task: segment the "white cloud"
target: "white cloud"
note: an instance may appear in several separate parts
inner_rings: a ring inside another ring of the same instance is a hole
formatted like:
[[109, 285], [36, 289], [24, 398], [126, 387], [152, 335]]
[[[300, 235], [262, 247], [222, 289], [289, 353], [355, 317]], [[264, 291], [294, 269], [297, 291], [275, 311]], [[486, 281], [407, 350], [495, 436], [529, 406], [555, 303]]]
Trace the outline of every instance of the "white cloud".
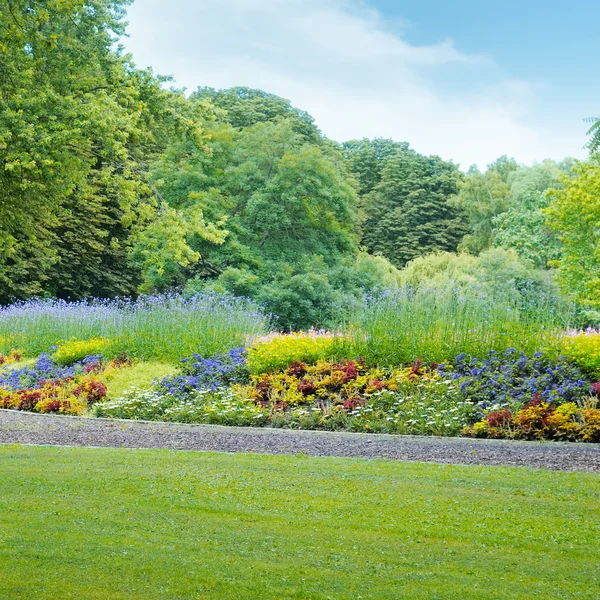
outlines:
[[170, 0], [138, 0], [130, 10], [130, 37], [125, 44], [141, 67], [151, 65], [157, 72], [174, 76], [177, 84], [192, 90], [201, 84], [219, 88], [241, 85], [260, 88], [290, 99], [294, 105], [310, 112], [326, 135], [339, 141], [360, 137], [387, 137], [409, 141], [415, 149], [458, 161], [464, 169], [474, 162], [482, 166], [504, 153], [526, 162], [547, 157], [562, 158], [565, 153], [577, 154], [582, 144], [579, 131], [555, 136], [550, 128], [531, 125], [538, 100], [535, 86], [506, 77], [489, 58], [462, 54], [450, 40], [427, 46], [410, 45], [399, 33], [388, 28], [380, 13], [359, 0]]

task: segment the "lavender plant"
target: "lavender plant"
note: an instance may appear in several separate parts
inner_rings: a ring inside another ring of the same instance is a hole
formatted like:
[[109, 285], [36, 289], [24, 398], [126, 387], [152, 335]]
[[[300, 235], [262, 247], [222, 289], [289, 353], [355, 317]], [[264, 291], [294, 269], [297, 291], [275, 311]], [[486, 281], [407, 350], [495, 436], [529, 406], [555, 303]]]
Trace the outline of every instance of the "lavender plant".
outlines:
[[216, 294], [201, 294], [188, 299], [175, 295], [141, 297], [137, 300], [123, 299], [108, 301], [96, 300], [71, 303], [59, 300], [36, 300], [19, 303], [0, 309], [0, 353], [16, 348], [23, 350], [31, 357], [47, 351], [61, 340], [103, 338], [110, 340], [112, 345], [104, 351], [109, 358], [125, 350], [131, 357], [163, 360], [175, 362], [182, 356], [189, 356], [195, 352], [208, 356], [244, 344], [247, 339], [265, 333], [268, 326], [268, 318], [257, 305], [246, 299]]

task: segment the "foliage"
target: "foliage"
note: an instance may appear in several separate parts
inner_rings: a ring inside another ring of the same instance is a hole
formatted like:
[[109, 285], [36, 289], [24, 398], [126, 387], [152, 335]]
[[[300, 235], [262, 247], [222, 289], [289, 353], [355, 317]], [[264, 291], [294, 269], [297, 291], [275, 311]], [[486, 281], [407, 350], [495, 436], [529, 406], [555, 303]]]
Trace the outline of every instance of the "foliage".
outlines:
[[222, 245], [207, 244], [196, 237], [189, 245], [202, 256], [200, 260], [169, 275], [171, 284], [186, 282], [186, 293], [213, 290], [251, 297], [279, 317], [279, 327], [305, 328], [327, 323], [335, 313], [335, 301], [338, 297], [355, 295], [364, 286], [376, 286], [393, 277], [393, 268], [383, 260], [369, 262], [359, 250], [355, 233], [357, 196], [339, 151], [326, 144], [309, 143], [306, 137], [298, 134], [292, 122], [285, 118], [256, 122], [237, 131], [223, 123], [212, 124], [211, 157], [183, 146], [173, 148], [156, 169], [156, 184], [166, 202], [179, 210], [192, 207], [201, 211], [211, 223], [221, 223], [227, 232]]
[[600, 442], [600, 410], [596, 401], [587, 403], [583, 408], [572, 402], [555, 407], [539, 398], [534, 398], [531, 402], [513, 415], [509, 410], [488, 413], [485, 418], [471, 426], [464, 427], [463, 434], [476, 437], [507, 438], [537, 440], [549, 439], [553, 440], [566, 441]]
[[89, 355], [82, 360], [68, 367], [61, 366], [43, 353], [34, 365], [12, 370], [7, 373], [0, 372], [0, 408], [47, 413], [55, 412], [64, 414], [81, 415], [92, 405], [105, 399], [107, 394], [107, 387], [97, 376], [103, 372], [119, 370], [131, 366], [130, 360], [124, 355], [105, 364], [100, 356]]
[[557, 234], [562, 244], [561, 256], [557, 262], [557, 273], [558, 279], [565, 292], [582, 304], [596, 308], [600, 307], [600, 230], [597, 225], [600, 220], [600, 163], [594, 161], [585, 163], [578, 163], [574, 168], [574, 178], [563, 178], [564, 188], [551, 191], [552, 204], [545, 210], [549, 225]]
[[490, 350], [486, 359], [469, 358], [462, 354], [455, 358], [447, 375], [460, 384], [461, 392], [474, 401], [481, 410], [500, 410], [524, 405], [536, 399], [553, 406], [589, 398], [592, 388], [581, 371], [564, 358], [555, 359], [537, 351], [531, 356], [508, 349], [501, 355]]
[[560, 349], [561, 353], [571, 362], [579, 367], [586, 373], [596, 378], [600, 378], [600, 333], [596, 331], [586, 331], [566, 336], [562, 339]]
[[600, 117], [590, 117], [585, 120], [591, 124], [587, 132], [589, 139], [587, 145], [587, 147], [592, 155], [596, 153], [600, 147]]
[[362, 240], [370, 253], [380, 253], [397, 267], [401, 267], [417, 256], [438, 251], [454, 251], [466, 232], [460, 211], [450, 205], [449, 198], [456, 194], [460, 175], [456, 165], [442, 161], [439, 157], [427, 157], [410, 150], [398, 152], [388, 160], [382, 172], [381, 181], [363, 202], [365, 217]]
[[216, 107], [224, 111], [223, 119], [235, 128], [243, 128], [250, 127], [258, 123], [279, 121], [284, 120], [291, 124], [294, 132], [304, 137], [308, 142], [321, 143], [321, 133], [314, 123], [314, 119], [305, 111], [294, 108], [288, 100], [260, 90], [244, 87], [240, 87], [218, 90], [208, 87], [200, 87], [189, 96], [193, 100], [209, 100]]
[[67, 341], [62, 341], [57, 344], [57, 348], [52, 355], [52, 360], [59, 365], [71, 365], [83, 359], [89, 355], [102, 355], [105, 350], [110, 346], [110, 340], [102, 338], [94, 338], [87, 340], [80, 340], [73, 338]]
[[[253, 375], [251, 385], [244, 385], [248, 380], [243, 350], [239, 349], [211, 360], [200, 358], [184, 362], [184, 372], [156, 383], [151, 390], [130, 389], [123, 396], [95, 406], [95, 414], [104, 417], [237, 425], [429, 435], [459, 435], [463, 429], [470, 435], [487, 435], [478, 419], [486, 420], [494, 427], [512, 422], [512, 414], [525, 409], [534, 401], [554, 408], [561, 405], [572, 406], [574, 401], [585, 403], [600, 385], [594, 387], [584, 380], [577, 368], [562, 359], [554, 361], [539, 354], [529, 357], [509, 351], [500, 357], [492, 352], [484, 361], [458, 356], [452, 365], [426, 365], [420, 360], [406, 367], [390, 368], [369, 367], [363, 360], [319, 361], [311, 365], [296, 359], [288, 363], [284, 369]], [[588, 423], [585, 438], [594, 435]]]
[[495, 295], [484, 287], [471, 286], [465, 289], [450, 283], [417, 287], [406, 286], [365, 296], [361, 304], [351, 306], [345, 315], [344, 331], [348, 337], [339, 341], [343, 348], [340, 352], [345, 356], [363, 356], [369, 363], [388, 365], [411, 363], [418, 358], [428, 361], [444, 362], [463, 352], [472, 356], [478, 356], [483, 348], [500, 352], [512, 347], [530, 354], [541, 348], [555, 348], [567, 323], [569, 315], [553, 298]]
[[191, 423], [216, 424], [234, 426], [259, 426], [266, 422], [267, 417], [263, 410], [252, 403], [240, 399], [232, 389], [224, 388], [215, 388], [214, 390], [204, 389], [197, 390], [193, 395], [165, 394], [158, 390], [128, 390], [121, 398], [95, 405], [94, 412], [97, 417]]
[[492, 248], [484, 251], [477, 257], [470, 254], [438, 253], [417, 258], [407, 264], [405, 268], [399, 271], [398, 278], [402, 285], [417, 287], [439, 286], [451, 283], [469, 293], [469, 288], [474, 288], [476, 293], [484, 290], [493, 296], [518, 299], [530, 303], [555, 304], [559, 306], [565, 303], [561, 293], [549, 274], [534, 267], [532, 263], [522, 258], [513, 250], [506, 250], [502, 248]]
[[547, 228], [543, 210], [549, 206], [550, 200], [548, 196], [533, 189], [526, 189], [515, 202], [511, 203], [507, 211], [493, 218], [492, 222], [494, 227], [494, 245], [512, 249], [520, 256], [529, 261], [538, 268], [547, 269], [559, 260], [561, 248], [558, 237]]
[[3, 354], [0, 354], [0, 367], [3, 365], [7, 365], [17, 363], [22, 360], [22, 352], [15, 349], [11, 349], [7, 355]]
[[171, 140], [184, 138], [201, 150], [205, 141], [202, 123], [209, 110], [203, 103], [189, 103], [181, 93], [163, 89], [164, 78], [157, 77], [150, 71], [137, 71], [116, 43], [124, 31], [124, 9], [129, 0], [66, 0], [59, 2], [15, 2], [4, 0], [0, 5], [3, 21], [0, 30], [0, 46], [3, 58], [0, 71], [0, 161], [5, 166], [0, 173], [0, 303], [43, 293], [75, 300], [93, 295], [105, 297], [133, 294], [141, 274], [127, 263], [135, 238], [155, 216], [156, 200], [150, 181], [151, 168]]
[[461, 250], [477, 254], [490, 247], [493, 239], [493, 219], [507, 210], [509, 205], [510, 189], [506, 180], [501, 173], [491, 165], [483, 174], [475, 168], [470, 169], [467, 175], [458, 185], [458, 193], [451, 199], [451, 204], [461, 210], [468, 220], [469, 226], [469, 231], [462, 240], [459, 247]]
[[6, 345], [0, 351], [5, 352], [12, 347], [21, 347], [31, 356], [47, 351], [61, 340], [103, 338], [110, 340], [112, 345], [105, 352], [115, 357], [124, 350], [134, 358], [154, 359], [175, 362], [182, 356], [198, 352], [207, 356], [244, 344], [246, 339], [266, 332], [268, 319], [256, 304], [244, 299], [212, 294], [205, 294], [186, 299], [176, 296], [141, 297], [137, 300], [97, 301], [69, 303], [62, 301], [29, 301], [0, 309], [0, 330]]
[[254, 341], [248, 351], [247, 364], [251, 374], [258, 374], [283, 369], [295, 360], [303, 362], [312, 363], [329, 358], [335, 353], [335, 346], [336, 340], [334, 334], [329, 331], [312, 329], [306, 332], [297, 332], [285, 334], [281, 333], [274, 333], [261, 337]]
[[189, 238], [194, 236], [213, 244], [222, 244], [227, 232], [205, 223], [202, 211], [198, 209], [194, 210], [178, 211], [163, 203], [160, 208], [158, 216], [140, 235], [132, 249], [130, 257], [132, 264], [140, 270], [143, 279], [139, 288], [142, 292], [165, 291], [173, 284], [180, 269], [198, 262], [202, 256], [190, 246]]
[[342, 151], [349, 164], [351, 172], [355, 175], [359, 183], [359, 192], [362, 197], [374, 190], [381, 181], [383, 171], [388, 162], [400, 151], [409, 151], [409, 144], [405, 142], [396, 142], [390, 139], [376, 138], [372, 140], [364, 138], [342, 143]]

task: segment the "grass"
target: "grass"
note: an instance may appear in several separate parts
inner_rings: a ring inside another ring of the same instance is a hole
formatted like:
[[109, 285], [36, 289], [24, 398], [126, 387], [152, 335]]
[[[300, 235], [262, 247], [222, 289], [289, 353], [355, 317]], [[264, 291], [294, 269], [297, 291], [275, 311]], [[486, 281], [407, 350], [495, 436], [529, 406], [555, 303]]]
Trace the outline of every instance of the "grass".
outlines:
[[194, 353], [209, 355], [245, 344], [248, 339], [264, 333], [268, 321], [256, 305], [244, 299], [237, 299], [216, 295], [203, 295], [186, 300], [177, 296], [148, 297], [137, 300], [99, 301], [68, 303], [60, 301], [29, 301], [0, 309], [0, 353], [9, 351], [14, 348], [24, 351], [28, 357], [49, 351], [57, 342], [75, 339], [82, 341], [101, 337], [110, 341], [110, 347], [104, 353], [112, 357], [123, 351], [136, 358], [175, 362]]
[[362, 356], [371, 364], [395, 365], [411, 363], [418, 358], [428, 361], [443, 362], [451, 361], [460, 353], [483, 358], [490, 349], [499, 352], [512, 348], [531, 354], [537, 351], [555, 352], [560, 339], [568, 325], [570, 310], [569, 306], [561, 306], [554, 298], [538, 298], [527, 300], [522, 298], [492, 297], [474, 288], [464, 289], [446, 286], [412, 288], [407, 286], [367, 297], [364, 302], [353, 306], [349, 311], [339, 339], [339, 354], [343, 356]]
[[0, 598], [54, 600], [70, 598], [135, 600], [240, 599], [428, 599], [597, 599], [600, 586], [600, 476], [509, 468], [464, 467], [361, 460], [192, 453], [188, 452], [0, 446]]
[[151, 387], [153, 381], [174, 373], [176, 372], [176, 367], [171, 363], [165, 363], [154, 361], [149, 361], [145, 362], [137, 362], [131, 367], [116, 370], [107, 375], [101, 375], [98, 379], [107, 385], [107, 395], [108, 399], [115, 399], [119, 398], [127, 391], [133, 388], [143, 389], [147, 389]]

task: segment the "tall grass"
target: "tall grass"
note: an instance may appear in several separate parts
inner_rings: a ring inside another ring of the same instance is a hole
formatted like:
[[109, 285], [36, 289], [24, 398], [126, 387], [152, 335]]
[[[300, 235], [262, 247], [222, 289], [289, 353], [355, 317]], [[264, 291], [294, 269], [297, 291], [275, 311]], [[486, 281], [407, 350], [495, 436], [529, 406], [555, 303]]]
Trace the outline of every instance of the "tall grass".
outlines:
[[552, 297], [536, 295], [528, 298], [518, 295], [495, 297], [473, 286], [465, 288], [449, 285], [435, 287], [419, 288], [404, 287], [366, 296], [363, 302], [348, 309], [339, 340], [340, 352], [347, 355], [363, 356], [369, 363], [387, 365], [408, 363], [418, 359], [441, 362], [451, 360], [460, 353], [482, 357], [492, 350], [500, 352], [512, 348], [529, 353], [542, 350], [555, 353], [560, 338], [568, 325], [571, 309]]
[[256, 305], [246, 300], [208, 294], [186, 299], [176, 296], [144, 297], [137, 300], [97, 301], [71, 303], [53, 300], [38, 300], [19, 303], [0, 309], [0, 352], [7, 352], [14, 348], [23, 350], [29, 357], [44, 352], [60, 341], [75, 338], [81, 340], [103, 337], [110, 341], [108, 355], [126, 351], [131, 357], [175, 361], [196, 352], [207, 356], [244, 344], [248, 338], [264, 333], [268, 327], [267, 318]]

